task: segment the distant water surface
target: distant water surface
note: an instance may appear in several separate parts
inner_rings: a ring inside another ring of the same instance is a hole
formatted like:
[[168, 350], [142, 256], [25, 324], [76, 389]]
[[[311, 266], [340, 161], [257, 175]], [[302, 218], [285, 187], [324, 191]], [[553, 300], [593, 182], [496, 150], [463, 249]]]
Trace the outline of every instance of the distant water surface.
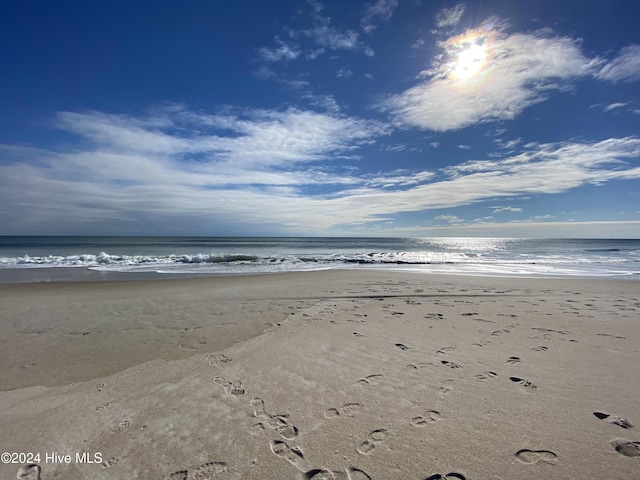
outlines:
[[60, 278], [81, 280], [96, 278], [87, 271], [113, 274], [109, 278], [130, 278], [149, 273], [178, 276], [244, 274], [346, 268], [378, 268], [435, 273], [495, 276], [536, 276], [607, 277], [640, 280], [640, 239], [534, 239], [441, 237], [423, 238], [404, 238], [204, 237], [20, 237], [0, 236], [0, 281], [45, 281], [53, 279], [46, 269], [68, 269]]

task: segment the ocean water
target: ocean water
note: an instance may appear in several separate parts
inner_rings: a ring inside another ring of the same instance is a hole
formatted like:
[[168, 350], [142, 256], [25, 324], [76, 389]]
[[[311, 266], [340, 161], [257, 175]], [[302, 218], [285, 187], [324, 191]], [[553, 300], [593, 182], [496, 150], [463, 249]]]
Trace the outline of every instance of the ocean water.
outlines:
[[84, 279], [87, 272], [117, 273], [119, 278], [133, 278], [133, 274], [150, 273], [175, 276], [223, 275], [353, 268], [408, 270], [417, 272], [493, 276], [608, 277], [640, 280], [640, 239], [523, 239], [501, 238], [299, 238], [293, 237], [271, 238], [237, 237], [13, 237], [0, 237], [0, 281], [46, 281], [54, 278], [49, 272], [65, 270], [67, 278]]

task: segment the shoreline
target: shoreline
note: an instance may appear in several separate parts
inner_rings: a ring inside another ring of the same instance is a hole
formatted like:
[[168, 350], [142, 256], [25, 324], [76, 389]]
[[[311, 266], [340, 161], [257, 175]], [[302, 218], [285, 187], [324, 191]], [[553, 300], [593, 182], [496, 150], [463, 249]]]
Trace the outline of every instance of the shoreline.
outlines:
[[395, 267], [375, 267], [322, 268], [303, 270], [242, 272], [226, 273], [206, 272], [170, 273], [150, 271], [97, 271], [85, 266], [73, 267], [42, 267], [0, 268], [0, 285], [39, 283], [78, 282], [150, 281], [163, 280], [177, 280], [266, 276], [288, 274], [305, 274], [328, 271], [342, 272], [349, 271], [416, 275], [443, 276], [502, 279], [538, 279], [579, 280], [640, 282], [640, 275], [636, 272], [601, 275], [546, 273], [515, 273], [471, 271], [448, 272], [444, 271], [430, 271], [426, 269]]
[[[0, 392], [0, 435], [3, 452], [102, 453], [100, 464], [40, 462], [43, 479], [293, 478], [325, 471], [339, 479], [426, 478], [435, 474], [466, 479], [591, 478], [595, 471], [607, 471], [607, 478], [632, 479], [638, 465], [633, 442], [640, 442], [640, 380], [636, 372], [640, 353], [640, 283], [595, 279], [501, 278], [350, 269], [157, 281], [61, 282], [0, 285], [1, 311], [5, 331], [0, 344], [2, 385], [13, 387]], [[14, 477], [20, 465], [0, 464], [0, 477]], [[621, 417], [631, 428], [614, 422]]]

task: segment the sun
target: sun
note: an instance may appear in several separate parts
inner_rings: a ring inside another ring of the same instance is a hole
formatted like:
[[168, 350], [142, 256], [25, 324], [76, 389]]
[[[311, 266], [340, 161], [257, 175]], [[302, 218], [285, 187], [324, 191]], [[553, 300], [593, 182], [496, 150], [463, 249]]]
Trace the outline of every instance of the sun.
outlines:
[[463, 45], [455, 60], [452, 62], [451, 74], [455, 79], [462, 80], [467, 80], [478, 74], [485, 64], [487, 56], [486, 46], [482, 43], [468, 43], [470, 44]]

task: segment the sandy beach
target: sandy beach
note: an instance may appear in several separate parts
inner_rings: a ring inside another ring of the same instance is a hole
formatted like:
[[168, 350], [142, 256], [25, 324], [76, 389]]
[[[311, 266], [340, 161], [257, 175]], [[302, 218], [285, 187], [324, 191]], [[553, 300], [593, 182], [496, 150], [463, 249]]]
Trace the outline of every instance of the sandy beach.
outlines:
[[16, 454], [0, 465], [0, 478], [55, 479], [277, 479], [298, 478], [366, 480], [411, 479], [419, 480], [640, 479], [640, 284], [632, 281], [466, 277], [366, 270], [335, 271], [156, 281], [68, 282], [0, 285], [2, 335], [0, 339], [0, 450]]

